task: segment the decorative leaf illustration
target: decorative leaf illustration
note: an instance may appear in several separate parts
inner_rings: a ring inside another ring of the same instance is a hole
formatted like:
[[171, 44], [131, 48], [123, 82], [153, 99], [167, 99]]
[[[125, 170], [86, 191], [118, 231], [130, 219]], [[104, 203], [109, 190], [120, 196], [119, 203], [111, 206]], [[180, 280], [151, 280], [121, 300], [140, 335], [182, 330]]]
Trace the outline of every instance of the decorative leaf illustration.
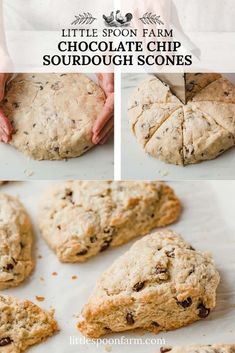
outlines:
[[144, 13], [142, 17], [138, 19], [144, 24], [155, 24], [164, 25], [163, 21], [160, 18], [160, 14], [158, 17], [157, 15], [152, 13], [153, 12], [148, 12]]
[[92, 24], [96, 19], [96, 18], [92, 16], [92, 14], [88, 12], [84, 12], [83, 14], [75, 15], [75, 20], [70, 24], [72, 25], [76, 25], [80, 24], [78, 25], [85, 24]]

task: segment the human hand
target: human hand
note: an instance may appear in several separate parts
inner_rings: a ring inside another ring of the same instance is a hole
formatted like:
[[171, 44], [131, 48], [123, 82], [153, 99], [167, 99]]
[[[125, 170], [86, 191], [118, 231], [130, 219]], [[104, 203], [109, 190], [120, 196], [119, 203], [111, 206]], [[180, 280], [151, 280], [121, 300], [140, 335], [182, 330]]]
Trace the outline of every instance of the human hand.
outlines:
[[93, 126], [92, 133], [93, 131], [92, 142], [95, 144], [104, 144], [112, 134], [114, 129], [114, 73], [100, 73], [96, 74], [98, 81], [98, 83], [104, 91], [106, 95], [106, 101], [102, 111], [98, 116]]
[[[0, 109], [0, 142], [8, 143], [11, 139], [12, 135], [12, 127], [10, 122], [8, 119], [4, 114], [1, 108]], [[10, 76], [11, 75], [7, 74], [0, 73], [0, 102], [3, 100], [4, 96], [5, 87], [6, 83]]]

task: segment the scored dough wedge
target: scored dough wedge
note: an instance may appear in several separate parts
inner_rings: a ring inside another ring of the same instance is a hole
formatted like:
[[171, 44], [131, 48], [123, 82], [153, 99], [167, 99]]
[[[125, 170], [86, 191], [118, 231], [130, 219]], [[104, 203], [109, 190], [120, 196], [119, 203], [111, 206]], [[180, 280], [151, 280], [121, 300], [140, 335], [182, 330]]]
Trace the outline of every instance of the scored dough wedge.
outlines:
[[175, 232], [168, 230], [164, 230], [147, 235], [137, 242], [123, 255], [119, 258], [106, 270], [98, 281], [95, 288], [83, 310], [78, 327], [83, 334], [89, 337], [97, 338], [107, 333], [124, 331], [141, 328], [157, 333], [163, 331], [172, 330], [189, 324], [200, 319], [205, 319], [216, 305], [216, 291], [219, 281], [219, 276], [211, 256], [206, 253], [196, 251]]
[[208, 85], [203, 78], [202, 73], [201, 80], [198, 85], [193, 85], [191, 100], [184, 106], [171, 92], [169, 87], [158, 79], [152, 77], [147, 80], [143, 81], [135, 91], [130, 104], [129, 112], [131, 128], [138, 142], [144, 149], [147, 153], [156, 158], [172, 164], [181, 165], [196, 163], [206, 160], [214, 159], [225, 151], [234, 146], [235, 142], [235, 88], [233, 84], [226, 79], [217, 74], [212, 74]]

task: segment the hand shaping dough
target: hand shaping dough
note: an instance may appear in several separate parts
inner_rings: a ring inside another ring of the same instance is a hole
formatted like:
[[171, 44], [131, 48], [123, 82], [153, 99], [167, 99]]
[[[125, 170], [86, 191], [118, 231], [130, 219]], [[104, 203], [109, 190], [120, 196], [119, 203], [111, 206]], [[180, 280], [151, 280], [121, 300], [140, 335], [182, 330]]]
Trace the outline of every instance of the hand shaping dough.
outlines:
[[34, 266], [31, 253], [32, 249], [32, 229], [29, 217], [25, 209], [18, 199], [14, 197], [2, 194], [0, 194], [0, 290], [17, 286], [29, 276]]
[[207, 317], [216, 304], [216, 291], [219, 281], [219, 275], [215, 268], [212, 258], [206, 253], [196, 251], [177, 234], [169, 230], [164, 230], [146, 236], [137, 242], [123, 255], [112, 264], [110, 268], [106, 270], [98, 281], [93, 293], [84, 308], [78, 327], [83, 334], [89, 337], [97, 338], [109, 332], [118, 332], [141, 328], [157, 333], [178, 328]]
[[44, 74], [19, 74], [7, 85], [5, 98], [1, 106], [6, 116], [10, 119], [14, 129], [13, 139], [11, 143], [19, 150], [34, 159], [41, 160], [51, 160], [77, 157], [90, 149], [93, 145], [91, 141], [92, 133], [92, 128], [95, 120], [102, 109], [105, 101], [105, 95], [101, 88], [83, 74]]
[[48, 337], [53, 335], [58, 329], [57, 324], [53, 317], [52, 313], [43, 310], [31, 302], [26, 300], [19, 300], [13, 297], [5, 296], [0, 295], [0, 353], [20, 353], [25, 351], [29, 347], [44, 340]]
[[176, 347], [172, 348], [168, 347], [163, 347], [160, 349], [160, 353], [165, 353], [169, 352], [174, 353], [235, 353], [235, 345], [233, 344], [216, 344], [214, 345], [199, 345], [184, 347]]
[[164, 184], [159, 182], [134, 182], [122, 181], [118, 182], [104, 181], [74, 181], [61, 184], [45, 193], [40, 209], [39, 218], [39, 224], [42, 236], [54, 251], [62, 262], [82, 262], [108, 248], [120, 245], [137, 236], [144, 235], [154, 228], [168, 225], [176, 220], [179, 216], [181, 209], [180, 203], [171, 188]]
[[[211, 75], [208, 86], [203, 77], [204, 74], [198, 74], [196, 84], [187, 83], [191, 90], [191, 100], [185, 106], [171, 92], [168, 86], [155, 77], [153, 77], [141, 83], [134, 93], [129, 111], [130, 121], [132, 130], [138, 141], [147, 153], [155, 157], [168, 163], [179, 165], [185, 165], [213, 159], [235, 145], [235, 89], [234, 85], [224, 78], [217, 74]], [[192, 82], [195, 82], [196, 78], [192, 75]]]

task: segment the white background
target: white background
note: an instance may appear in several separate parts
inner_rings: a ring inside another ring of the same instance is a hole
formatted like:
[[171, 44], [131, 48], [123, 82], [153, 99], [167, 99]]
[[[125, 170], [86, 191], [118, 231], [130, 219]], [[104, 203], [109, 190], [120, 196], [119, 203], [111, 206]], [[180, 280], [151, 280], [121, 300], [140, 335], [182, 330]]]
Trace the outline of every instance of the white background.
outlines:
[[[135, 88], [139, 83], [147, 77], [145, 74], [123, 74], [122, 77], [122, 178], [127, 179], [148, 179], [180, 180], [215, 179], [235, 179], [235, 149], [234, 147], [224, 153], [214, 160], [202, 162], [198, 164], [184, 166], [177, 166], [160, 161], [144, 152], [143, 148], [138, 143], [130, 128], [127, 113], [128, 103]], [[235, 85], [235, 74], [226, 74], [226, 75]]]
[[[201, 320], [189, 326], [173, 331], [156, 335], [149, 333], [143, 335], [138, 332], [114, 334], [105, 338], [119, 338], [123, 335], [127, 338], [164, 338], [168, 345], [180, 345], [196, 343], [235, 343], [235, 337], [234, 325], [235, 319], [235, 223], [234, 213], [235, 205], [235, 181], [202, 182], [179, 182], [171, 183], [183, 205], [183, 212], [179, 221], [170, 227], [181, 233], [186, 240], [199, 250], [208, 251], [212, 253], [221, 276], [221, 282], [218, 289], [217, 307], [206, 320]], [[55, 308], [55, 316], [58, 321], [61, 331], [55, 336], [45, 342], [33, 348], [30, 352], [39, 353], [45, 352], [70, 353], [80, 352], [85, 353], [101, 353], [105, 351], [107, 345], [98, 347], [89, 344], [85, 345], [69, 346], [69, 336], [82, 337], [76, 328], [77, 316], [80, 312], [101, 273], [120, 255], [128, 249], [132, 242], [118, 248], [105, 252], [83, 264], [61, 264], [54, 254], [40, 237], [36, 223], [39, 197], [49, 184], [45, 182], [34, 182], [22, 183], [18, 182], [7, 184], [1, 187], [1, 191], [14, 195], [19, 195], [34, 221], [36, 269], [30, 279], [17, 288], [4, 291], [4, 294], [10, 294], [23, 299], [30, 299], [44, 308]], [[135, 352], [140, 353], [158, 353], [160, 348], [156, 345], [120, 346], [111, 345], [112, 352], [125, 353]], [[35, 296], [45, 296], [45, 301], [40, 303], [36, 301]], [[75, 280], [70, 279], [75, 274], [79, 278]], [[54, 271], [58, 272], [58, 276], [51, 276]], [[37, 259], [40, 254], [43, 259]]]

